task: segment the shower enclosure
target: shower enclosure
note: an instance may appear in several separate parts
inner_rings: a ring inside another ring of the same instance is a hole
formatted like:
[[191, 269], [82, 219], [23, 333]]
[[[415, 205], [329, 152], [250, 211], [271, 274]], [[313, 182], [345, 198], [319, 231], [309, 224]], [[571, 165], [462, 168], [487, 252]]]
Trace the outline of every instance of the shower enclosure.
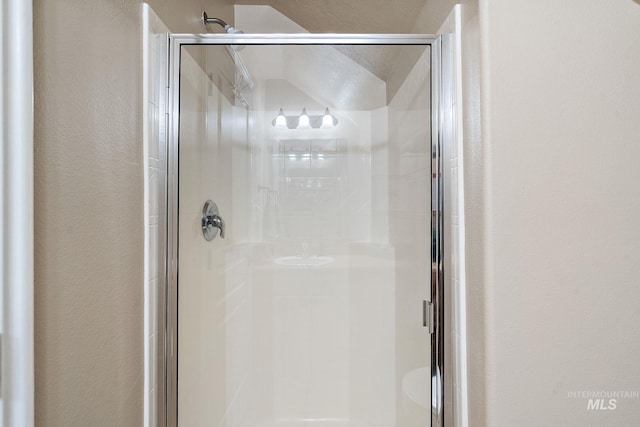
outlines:
[[167, 277], [165, 349], [166, 379], [166, 421], [168, 426], [307, 427], [402, 427], [442, 425], [442, 263], [439, 116], [439, 38], [425, 35], [215, 35], [171, 35], [170, 44], [168, 147]]

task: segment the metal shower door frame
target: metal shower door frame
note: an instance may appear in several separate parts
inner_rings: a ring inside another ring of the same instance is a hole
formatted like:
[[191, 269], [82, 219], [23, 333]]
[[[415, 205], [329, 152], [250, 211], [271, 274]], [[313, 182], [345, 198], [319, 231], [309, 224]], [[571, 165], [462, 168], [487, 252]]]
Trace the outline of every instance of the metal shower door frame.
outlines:
[[166, 211], [166, 240], [164, 313], [160, 313], [160, 318], [164, 317], [164, 326], [161, 330], [162, 350], [158, 362], [164, 372], [164, 381], [159, 381], [158, 424], [168, 427], [177, 427], [178, 383], [177, 335], [178, 325], [178, 172], [180, 77], [181, 47], [190, 45], [429, 45], [431, 56], [431, 113], [430, 117], [431, 129], [432, 222], [431, 232], [432, 250], [430, 262], [432, 273], [430, 302], [433, 306], [433, 332], [431, 336], [431, 373], [436, 382], [430, 381], [432, 399], [438, 409], [431, 408], [431, 427], [444, 427], [444, 313], [444, 278], [443, 261], [444, 257], [443, 186], [443, 112], [442, 36], [417, 34], [169, 34], [169, 45], [166, 134], [167, 138]]

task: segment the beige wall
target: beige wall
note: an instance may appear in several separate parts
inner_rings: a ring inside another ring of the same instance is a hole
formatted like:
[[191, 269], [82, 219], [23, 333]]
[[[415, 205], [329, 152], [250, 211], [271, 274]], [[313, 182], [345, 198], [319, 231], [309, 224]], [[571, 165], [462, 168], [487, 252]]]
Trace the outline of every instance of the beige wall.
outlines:
[[[36, 426], [140, 426], [142, 422], [143, 359], [142, 355], [143, 223], [141, 5], [139, 1], [52, 1], [34, 0], [35, 125], [35, 305], [36, 399]], [[156, 0], [151, 5], [174, 31], [200, 32], [198, 20], [204, 1], [172, 2]], [[232, 22], [233, 11], [229, 1], [221, 0], [214, 6], [217, 15]]]
[[487, 426], [591, 425], [626, 426], [640, 420], [640, 399], [618, 400], [616, 410], [587, 410], [587, 399], [568, 398], [568, 392], [579, 390], [638, 390], [640, 342], [640, 312], [638, 308], [640, 267], [640, 226], [640, 169], [636, 160], [640, 157], [640, 112], [640, 5], [631, 0], [600, 1], [592, 0], [543, 1], [493, 0], [481, 3], [483, 47], [483, 99], [485, 160], [486, 266]]
[[[638, 401], [620, 401], [616, 411], [587, 412], [584, 400], [566, 398], [573, 389], [607, 390], [633, 387], [618, 375], [638, 380], [638, 311], [632, 304], [637, 298], [637, 232], [638, 169], [632, 164], [640, 149], [631, 142], [640, 132], [635, 116], [639, 110], [638, 59], [640, 5], [631, 0], [618, 0], [606, 3], [580, 0], [535, 2], [496, 0], [483, 1], [480, 29], [477, 0], [463, 1], [463, 78], [467, 213], [467, 291], [469, 326], [470, 425], [479, 426], [586, 424], [627, 425], [638, 416]], [[140, 18], [138, 1], [34, 1], [36, 139], [35, 155], [36, 257], [36, 424], [45, 426], [140, 425], [142, 414], [142, 196]], [[179, 3], [156, 0], [151, 4], [164, 21], [176, 31], [197, 31], [201, 2]], [[454, 3], [427, 0], [423, 32], [434, 32]], [[484, 110], [479, 110], [480, 31], [483, 39]], [[233, 12], [225, 0], [215, 14], [229, 20]], [[485, 131], [484, 150], [480, 144], [481, 116]], [[485, 155], [486, 180], [482, 179]]]

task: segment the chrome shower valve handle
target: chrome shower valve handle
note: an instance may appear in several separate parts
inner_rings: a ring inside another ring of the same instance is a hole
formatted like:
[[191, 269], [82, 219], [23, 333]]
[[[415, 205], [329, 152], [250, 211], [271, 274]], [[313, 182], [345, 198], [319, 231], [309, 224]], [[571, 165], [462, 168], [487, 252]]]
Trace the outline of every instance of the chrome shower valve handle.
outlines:
[[212, 200], [207, 200], [204, 204], [201, 223], [203, 235], [206, 241], [211, 241], [216, 237], [219, 230], [221, 239], [225, 237], [225, 222], [219, 215], [219, 211], [217, 205]]

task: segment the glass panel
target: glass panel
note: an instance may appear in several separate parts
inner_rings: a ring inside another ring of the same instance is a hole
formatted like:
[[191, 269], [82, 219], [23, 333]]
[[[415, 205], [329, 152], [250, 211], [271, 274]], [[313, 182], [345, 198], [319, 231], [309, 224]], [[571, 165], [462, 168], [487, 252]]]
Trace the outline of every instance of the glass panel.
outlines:
[[[431, 417], [430, 337], [423, 325], [422, 301], [430, 298], [431, 171], [430, 154], [430, 46], [367, 45], [313, 46], [282, 45], [233, 47], [219, 46], [190, 46], [182, 49], [180, 81], [178, 290], [178, 417], [180, 426], [268, 426], [405, 427], [429, 425]], [[202, 230], [203, 206], [208, 199], [217, 203], [219, 221], [213, 214], [205, 222], [216, 237], [205, 241]]]

